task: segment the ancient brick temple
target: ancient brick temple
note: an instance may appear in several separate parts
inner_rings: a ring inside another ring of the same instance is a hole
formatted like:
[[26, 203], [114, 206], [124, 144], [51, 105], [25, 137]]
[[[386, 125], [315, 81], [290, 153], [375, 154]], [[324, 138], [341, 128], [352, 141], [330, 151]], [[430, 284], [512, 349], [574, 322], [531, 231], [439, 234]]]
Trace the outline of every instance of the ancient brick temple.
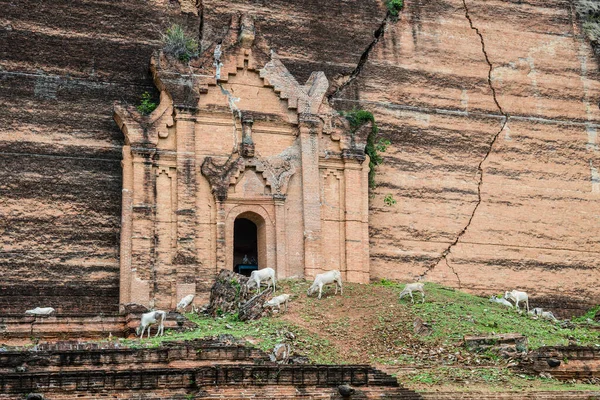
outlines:
[[364, 150], [370, 125], [352, 131], [347, 121], [331, 108], [324, 99], [329, 83], [323, 72], [312, 73], [305, 84], [299, 84], [282, 63], [255, 35], [253, 20], [243, 17], [233, 21], [225, 40], [204, 52], [203, 58], [186, 65], [161, 53], [153, 56], [151, 66], [155, 84], [160, 91], [160, 104], [149, 116], [143, 116], [133, 107], [115, 106], [115, 119], [126, 137], [123, 152], [123, 197], [120, 260], [120, 304], [133, 302], [158, 307], [174, 307], [179, 298], [190, 293], [206, 294], [217, 271], [249, 263], [275, 269], [278, 278], [312, 276], [324, 270], [339, 269], [346, 281], [369, 282], [368, 199], [368, 164]]

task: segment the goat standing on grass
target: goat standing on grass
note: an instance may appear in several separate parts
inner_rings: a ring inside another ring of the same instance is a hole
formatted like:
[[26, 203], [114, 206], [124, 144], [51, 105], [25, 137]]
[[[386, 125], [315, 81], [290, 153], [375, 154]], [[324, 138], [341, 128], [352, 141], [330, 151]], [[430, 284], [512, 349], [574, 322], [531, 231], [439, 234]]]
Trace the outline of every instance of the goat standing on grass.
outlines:
[[322, 289], [324, 285], [335, 283], [335, 294], [337, 294], [338, 285], [342, 295], [343, 291], [341, 276], [340, 272], [337, 270], [332, 270], [321, 274], [316, 274], [314, 281], [307, 291], [307, 296], [310, 296], [318, 290], [319, 292], [318, 299], [321, 299], [322, 293]]
[[283, 294], [273, 298], [265, 303], [266, 308], [267, 307], [271, 307], [272, 308], [277, 307], [278, 311], [279, 310], [282, 303], [285, 307], [285, 311], [287, 311], [287, 307], [288, 301], [289, 301], [291, 296], [288, 294]]
[[505, 299], [514, 301], [515, 303], [515, 308], [519, 309], [519, 302], [525, 302], [527, 312], [529, 312], [529, 307], [528, 296], [526, 292], [519, 291], [515, 290], [513, 290], [510, 292], [506, 291], [504, 297]]
[[136, 330], [136, 334], [142, 338], [144, 333], [145, 329], [148, 328], [148, 339], [150, 336], [150, 326], [154, 324], [158, 324], [158, 330], [155, 336], [156, 338], [160, 333], [161, 337], [164, 333], [164, 323], [167, 317], [167, 313], [165, 311], [157, 310], [158, 311], [153, 311], [143, 314], [140, 321], [140, 324]]
[[[258, 270], [252, 271], [249, 279], [247, 285], [248, 289], [253, 288], [251, 287], [257, 286], [257, 292], [259, 295], [261, 291], [260, 286], [262, 281], [271, 281], [273, 285], [273, 291], [277, 290], [276, 289], [276, 284], [275, 271], [271, 268], [266, 268]], [[267, 290], [270, 286], [270, 282], [267, 282]]]
[[400, 299], [406, 295], [410, 295], [411, 299], [411, 302], [414, 303], [414, 299], [412, 293], [413, 291], [417, 291], [421, 293], [422, 299], [422, 303], [424, 303], [424, 299], [425, 295], [424, 290], [424, 284], [421, 282], [416, 283], [406, 284], [402, 292], [400, 293], [399, 298]]

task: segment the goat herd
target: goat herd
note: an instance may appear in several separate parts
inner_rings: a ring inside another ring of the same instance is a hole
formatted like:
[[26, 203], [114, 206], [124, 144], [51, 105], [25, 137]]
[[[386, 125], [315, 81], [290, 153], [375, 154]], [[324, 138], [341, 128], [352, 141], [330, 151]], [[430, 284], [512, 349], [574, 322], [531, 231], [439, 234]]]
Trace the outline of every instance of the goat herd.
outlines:
[[[307, 291], [307, 296], [310, 296], [318, 290], [318, 298], [321, 299], [323, 286], [330, 284], [335, 284], [335, 294], [337, 294], [338, 287], [343, 295], [343, 289], [341, 275], [338, 270], [332, 270], [321, 274], [317, 274], [314, 281]], [[137, 336], [142, 337], [147, 327], [148, 337], [150, 337], [150, 326], [158, 323], [158, 330], [155, 336], [162, 335], [164, 330], [164, 321], [166, 320], [167, 312], [160, 310], [156, 310], [143, 314], [139, 325], [136, 331]], [[271, 268], [264, 268], [264, 269], [252, 271], [247, 286], [249, 290], [256, 287], [257, 293], [261, 293], [261, 283], [266, 281], [268, 290], [272, 284], [274, 292], [276, 289], [276, 284], [275, 271]], [[283, 304], [287, 312], [287, 304], [292, 296], [288, 294], [283, 294], [276, 296], [265, 302], [264, 307], [275, 308], [279, 309]], [[193, 301], [195, 295], [191, 294], [181, 299], [176, 308], [176, 311], [184, 311]], [[422, 293], [422, 283], [421, 288]]]
[[524, 302], [526, 307], [527, 312], [531, 315], [536, 316], [553, 321], [558, 321], [554, 315], [551, 311], [545, 311], [541, 308], [537, 307], [530, 310], [529, 306], [528, 295], [527, 293], [521, 291], [513, 290], [509, 292], [507, 290], [503, 298], [494, 296], [490, 296], [490, 302], [498, 303], [508, 307], [513, 307], [513, 305], [510, 301], [515, 302], [514, 307], [520, 311], [519, 304], [520, 302]]
[[[506, 291], [504, 297], [490, 296], [490, 302], [498, 303], [508, 307], [514, 307], [520, 311], [519, 303], [524, 303], [529, 314], [553, 321], [557, 321], [552, 312], [537, 308], [530, 310], [527, 292], [512, 290], [511, 292]], [[307, 296], [311, 296], [318, 291], [318, 299], [321, 299], [323, 286], [335, 283], [335, 295], [339, 289], [343, 295], [343, 289], [341, 275], [338, 270], [331, 270], [317, 275], [307, 291]], [[164, 334], [164, 323], [167, 317], [167, 312], [160, 309], [142, 314], [140, 324], [136, 330], [138, 336], [143, 337], [145, 330], [150, 338], [150, 325], [158, 325], [158, 330], [155, 336]], [[275, 271], [271, 268], [265, 268], [260, 270], [252, 271], [247, 284], [248, 290], [256, 287], [257, 293], [261, 293], [261, 283], [265, 282], [268, 290], [272, 284], [274, 292], [276, 288]], [[399, 296], [400, 300], [408, 294], [414, 304], [413, 292], [420, 292], [423, 304], [425, 296], [424, 286], [422, 282], [406, 284]], [[288, 294], [283, 294], [274, 297], [264, 303], [264, 307], [280, 309], [282, 304], [287, 312], [287, 304], [292, 297]], [[192, 310], [197, 311], [192, 303], [195, 295], [191, 294], [182, 298], [176, 307], [176, 311], [183, 311], [192, 304]], [[56, 311], [50, 307], [37, 308], [25, 311], [26, 315], [50, 315]]]

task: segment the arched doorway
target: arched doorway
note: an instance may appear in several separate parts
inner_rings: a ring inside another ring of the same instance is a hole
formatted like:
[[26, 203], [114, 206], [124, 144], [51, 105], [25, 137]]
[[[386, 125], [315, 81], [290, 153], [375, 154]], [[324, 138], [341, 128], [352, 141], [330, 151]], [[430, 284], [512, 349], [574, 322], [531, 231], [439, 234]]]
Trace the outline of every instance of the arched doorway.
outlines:
[[251, 275], [251, 271], [258, 269], [258, 228], [256, 224], [247, 218], [237, 218], [234, 222], [234, 234], [233, 257], [233, 271], [247, 276]]
[[[252, 205], [240, 205], [233, 208], [227, 217], [225, 223], [225, 228], [226, 232], [225, 236], [223, 260], [222, 268], [230, 269], [235, 271], [235, 267], [243, 261], [244, 254], [247, 254], [250, 262], [251, 252], [256, 255], [256, 266], [259, 269], [270, 267], [277, 271], [276, 262], [276, 251], [274, 226], [269, 215], [262, 206]], [[251, 274], [251, 270], [247, 274]]]

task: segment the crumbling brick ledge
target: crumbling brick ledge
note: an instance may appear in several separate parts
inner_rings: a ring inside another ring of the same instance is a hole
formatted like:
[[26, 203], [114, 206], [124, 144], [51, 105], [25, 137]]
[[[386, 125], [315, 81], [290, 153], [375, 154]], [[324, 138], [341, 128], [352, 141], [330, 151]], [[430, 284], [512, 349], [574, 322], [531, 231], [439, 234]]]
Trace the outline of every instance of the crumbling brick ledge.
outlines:
[[351, 398], [421, 399], [418, 394], [399, 385], [395, 378], [367, 365], [278, 365], [269, 361], [265, 353], [259, 350], [237, 344], [198, 340], [191, 342], [169, 343], [157, 348], [98, 348], [82, 349], [79, 344], [73, 348], [58, 344], [37, 351], [25, 350], [0, 352], [0, 399], [22, 399], [27, 393], [41, 393], [49, 399], [77, 398], [82, 399], [103, 397], [138, 398], [142, 395], [146, 398], [178, 399], [191, 394], [197, 397], [208, 397], [215, 396], [226, 399], [292, 398], [331, 399], [342, 398], [337, 387], [349, 384], [355, 391]]
[[551, 346], [547, 347], [542, 347], [534, 351], [529, 352], [527, 356], [518, 364], [517, 369], [521, 372], [532, 375], [548, 374], [557, 379], [562, 380], [587, 380], [600, 378], [600, 348], [591, 346]]

